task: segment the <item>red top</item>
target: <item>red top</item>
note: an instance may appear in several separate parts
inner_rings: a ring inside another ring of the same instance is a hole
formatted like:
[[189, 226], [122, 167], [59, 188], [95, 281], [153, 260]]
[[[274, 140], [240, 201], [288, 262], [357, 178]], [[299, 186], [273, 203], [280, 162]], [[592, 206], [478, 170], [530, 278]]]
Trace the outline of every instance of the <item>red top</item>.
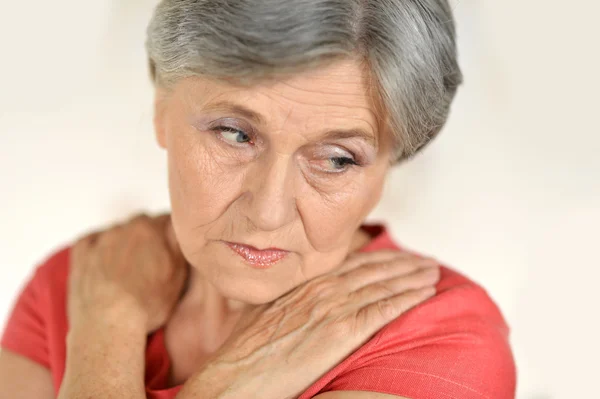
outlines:
[[[344, 390], [374, 391], [416, 399], [484, 398], [495, 399], [514, 399], [516, 374], [514, 362], [508, 340], [508, 328], [499, 310], [484, 289], [452, 269], [442, 267], [441, 279], [437, 286], [437, 295], [402, 315], [379, 331], [373, 338], [322, 377], [298, 398], [307, 399], [325, 391]], [[65, 368], [67, 324], [66, 313], [66, 297], [69, 262], [69, 246], [55, 253], [36, 269], [35, 273], [20, 295], [6, 326], [1, 342], [3, 348], [24, 356], [46, 367], [51, 371], [56, 392], [58, 392]], [[181, 387], [166, 388], [170, 360], [164, 344], [163, 329], [149, 336], [146, 352], [146, 390], [150, 399], [173, 399]], [[401, 249], [391, 238], [384, 225], [362, 225], [364, 229], [374, 238], [359, 251], [373, 251], [381, 249]]]

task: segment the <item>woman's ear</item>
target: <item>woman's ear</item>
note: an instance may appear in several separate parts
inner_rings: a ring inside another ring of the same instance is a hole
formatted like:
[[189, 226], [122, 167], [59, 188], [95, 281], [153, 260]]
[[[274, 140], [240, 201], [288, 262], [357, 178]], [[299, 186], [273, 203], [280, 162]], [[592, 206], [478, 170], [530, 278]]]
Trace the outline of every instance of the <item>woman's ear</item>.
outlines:
[[158, 144], [161, 148], [166, 149], [166, 142], [165, 119], [166, 97], [165, 90], [157, 87], [155, 90], [154, 109], [153, 123], [155, 132], [155, 136]]

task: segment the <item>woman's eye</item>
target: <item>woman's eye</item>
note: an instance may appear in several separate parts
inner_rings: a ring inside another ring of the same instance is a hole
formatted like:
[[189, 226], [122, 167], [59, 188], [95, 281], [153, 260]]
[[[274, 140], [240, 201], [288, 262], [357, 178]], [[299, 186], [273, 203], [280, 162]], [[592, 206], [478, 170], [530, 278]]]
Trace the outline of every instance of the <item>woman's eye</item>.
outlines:
[[230, 127], [224, 126], [220, 126], [214, 129], [223, 139], [229, 142], [242, 144], [245, 143], [252, 143], [251, 138], [247, 134], [240, 130]]
[[347, 165], [358, 165], [356, 161], [354, 159], [346, 157], [334, 157], [329, 159], [330, 162], [333, 167], [333, 169], [338, 170], [342, 170], [346, 169]]

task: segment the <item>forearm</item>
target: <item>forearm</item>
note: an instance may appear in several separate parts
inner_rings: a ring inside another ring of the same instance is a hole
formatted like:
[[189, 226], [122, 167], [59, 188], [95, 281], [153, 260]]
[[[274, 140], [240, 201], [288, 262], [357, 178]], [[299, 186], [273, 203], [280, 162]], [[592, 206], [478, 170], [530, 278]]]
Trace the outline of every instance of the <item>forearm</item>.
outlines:
[[246, 398], [277, 399], [285, 399], [297, 397], [288, 386], [282, 386], [276, 382], [277, 378], [270, 378], [272, 374], [266, 373], [247, 359], [239, 362], [221, 361], [209, 361], [202, 369], [198, 371], [187, 380], [176, 399], [231, 399]]
[[73, 326], [69, 332], [67, 343], [67, 355], [66, 368], [58, 399], [123, 398], [141, 399], [146, 397], [144, 383], [144, 369], [145, 365], [144, 356], [146, 341], [146, 335], [143, 324], [134, 322], [130, 319], [124, 322], [90, 319]]

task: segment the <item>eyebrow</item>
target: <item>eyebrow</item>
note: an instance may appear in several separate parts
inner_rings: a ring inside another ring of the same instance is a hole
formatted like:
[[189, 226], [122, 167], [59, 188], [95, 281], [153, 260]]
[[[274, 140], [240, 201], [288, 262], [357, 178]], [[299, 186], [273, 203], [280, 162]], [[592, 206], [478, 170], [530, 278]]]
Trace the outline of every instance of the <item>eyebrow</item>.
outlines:
[[258, 124], [265, 124], [265, 118], [261, 114], [250, 109], [242, 105], [238, 104], [228, 101], [221, 101], [210, 104], [203, 108], [206, 111], [225, 111], [230, 113], [237, 114], [253, 121]]
[[[218, 111], [232, 113], [254, 121], [256, 124], [263, 125], [265, 124], [265, 118], [259, 113], [240, 104], [229, 101], [218, 101], [220, 102], [212, 103], [204, 107], [204, 111]], [[323, 135], [323, 138], [330, 139], [336, 139], [359, 138], [363, 140], [376, 149], [377, 149], [378, 142], [376, 136], [361, 128], [353, 128], [349, 129], [336, 129], [328, 131]]]

